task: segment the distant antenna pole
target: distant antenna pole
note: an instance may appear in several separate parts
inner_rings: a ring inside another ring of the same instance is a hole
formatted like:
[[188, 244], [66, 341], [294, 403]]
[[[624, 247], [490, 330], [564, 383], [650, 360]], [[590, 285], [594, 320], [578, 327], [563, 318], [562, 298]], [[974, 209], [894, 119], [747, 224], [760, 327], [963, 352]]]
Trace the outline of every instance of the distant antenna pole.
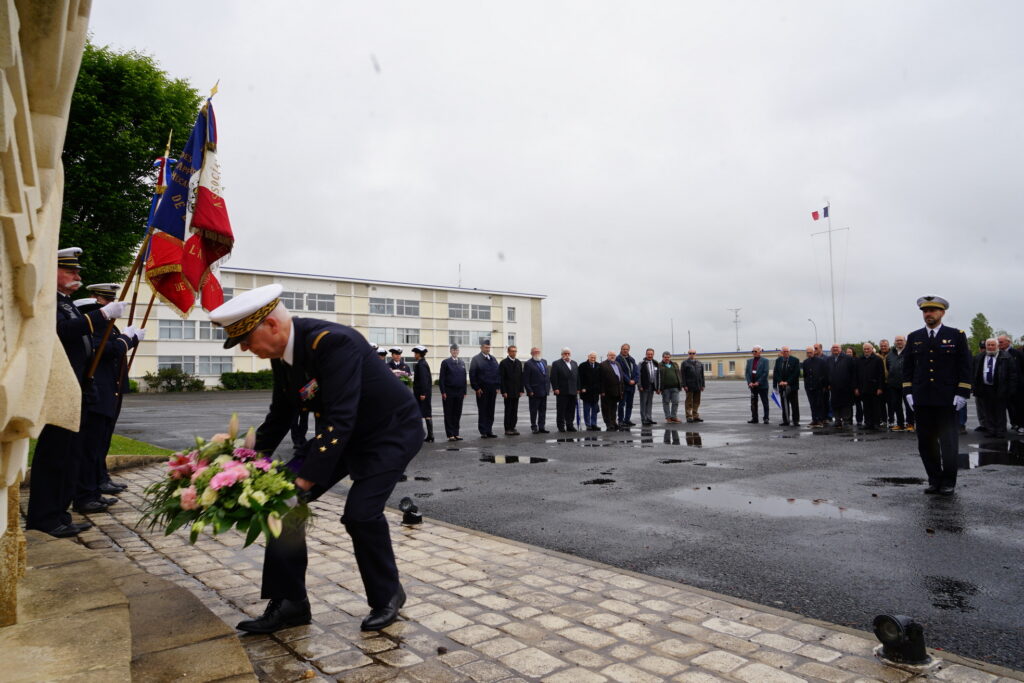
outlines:
[[739, 352], [740, 348], [738, 334], [740, 320], [739, 315], [739, 311], [743, 309], [740, 308], [731, 308], [727, 309], [734, 313], [734, 321], [736, 336], [736, 351]]
[[674, 356], [675, 353], [674, 338], [674, 319], [670, 317], [671, 337], [671, 352]]
[[693, 348], [692, 343], [691, 333], [690, 330], [687, 330], [688, 342], [688, 350]]
[[458, 265], [458, 287], [461, 288], [462, 286], [461, 263], [460, 262]]
[[832, 239], [833, 232], [845, 230], [849, 230], [849, 228], [842, 228], [834, 230], [831, 225], [831, 219], [830, 202], [827, 200], [826, 207], [828, 230], [816, 233], [812, 233], [811, 237], [826, 233], [828, 237], [830, 281], [832, 312], [832, 325], [833, 331], [832, 344], [838, 343], [837, 336], [837, 323], [834, 274]]

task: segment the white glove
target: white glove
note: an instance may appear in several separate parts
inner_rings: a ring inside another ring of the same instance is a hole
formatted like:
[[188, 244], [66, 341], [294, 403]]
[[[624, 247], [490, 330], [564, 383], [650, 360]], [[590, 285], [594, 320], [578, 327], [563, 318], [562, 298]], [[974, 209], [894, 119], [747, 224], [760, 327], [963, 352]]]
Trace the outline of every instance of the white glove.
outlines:
[[134, 338], [137, 332], [135, 326], [129, 325], [123, 329], [121, 333], [122, 335], [130, 338]]
[[108, 320], [112, 320], [121, 317], [123, 314], [125, 306], [124, 302], [120, 301], [114, 301], [108, 304], [107, 304], [100, 309], [104, 317]]
[[967, 406], [968, 400], [962, 396], [956, 395], [953, 400], [953, 405], [957, 411], [961, 410]]
[[139, 342], [143, 341], [146, 335], [146, 330], [143, 328], [134, 328], [134, 333], [135, 337]]
[[913, 394], [908, 394], [905, 398], [908, 405], [912, 410], [914, 403], [914, 399]]

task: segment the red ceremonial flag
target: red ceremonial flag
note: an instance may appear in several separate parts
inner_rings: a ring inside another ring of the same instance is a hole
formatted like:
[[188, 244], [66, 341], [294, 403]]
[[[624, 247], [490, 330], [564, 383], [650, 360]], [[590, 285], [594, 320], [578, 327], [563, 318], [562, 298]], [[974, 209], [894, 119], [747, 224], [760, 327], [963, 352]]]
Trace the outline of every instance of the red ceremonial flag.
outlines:
[[218, 279], [214, 273], [210, 272], [207, 276], [203, 285], [201, 296], [201, 305], [205, 310], [210, 311], [224, 303], [224, 298], [223, 291]]
[[812, 219], [816, 221], [820, 219], [820, 215], [818, 211], [814, 211], [810, 214], [812, 215]]

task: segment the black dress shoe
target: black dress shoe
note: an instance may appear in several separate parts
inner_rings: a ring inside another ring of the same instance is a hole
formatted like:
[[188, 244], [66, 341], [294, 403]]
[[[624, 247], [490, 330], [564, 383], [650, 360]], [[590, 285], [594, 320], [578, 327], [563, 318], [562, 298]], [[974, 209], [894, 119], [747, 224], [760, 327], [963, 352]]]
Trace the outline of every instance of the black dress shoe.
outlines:
[[537, 433], [542, 434], [546, 434], [550, 433], [548, 430], [544, 429], [538, 429]]
[[758, 424], [758, 422], [757, 418], [753, 418], [746, 423], [751, 424]]
[[378, 631], [383, 629], [395, 622], [399, 615], [399, 611], [406, 601], [406, 594], [400, 585], [398, 591], [384, 607], [371, 610], [370, 614], [361, 622], [361, 631]]
[[78, 532], [84, 531], [89, 529], [93, 527], [93, 524], [89, 522], [82, 522], [80, 523], [76, 522], [72, 522], [69, 526], [75, 527]]
[[769, 424], [769, 419], [770, 418], [766, 417], [763, 419], [763, 423], [765, 424]]
[[44, 532], [56, 538], [66, 538], [75, 536], [80, 532], [77, 526], [73, 524], [61, 524]]
[[954, 494], [955, 488], [951, 486], [945, 486], [938, 489], [938, 494], [944, 496], [950, 496]]
[[101, 494], [116, 495], [127, 489], [127, 486], [115, 484], [109, 481], [99, 485], [98, 489]]
[[109, 506], [99, 501], [89, 501], [89, 502], [73, 506], [74, 511], [80, 513], [84, 514], [104, 512], [108, 509]]
[[938, 494], [940, 490], [940, 487], [930, 485], [924, 489], [924, 494]]
[[700, 423], [704, 422], [704, 420], [703, 419], [698, 417], [694, 419], [695, 422]]
[[788, 422], [783, 421], [785, 422], [779, 422], [779, 426], [788, 426], [791, 424]]
[[119, 502], [119, 499], [114, 497], [105, 497], [101, 496], [99, 499], [100, 502], [109, 507]]
[[272, 633], [287, 628], [309, 624], [312, 620], [308, 599], [299, 600], [277, 599], [271, 600], [262, 616], [256, 619], [241, 621], [235, 628], [251, 633], [260, 634]]
[[577, 432], [577, 429], [574, 427], [569, 427], [565, 430], [568, 432]]

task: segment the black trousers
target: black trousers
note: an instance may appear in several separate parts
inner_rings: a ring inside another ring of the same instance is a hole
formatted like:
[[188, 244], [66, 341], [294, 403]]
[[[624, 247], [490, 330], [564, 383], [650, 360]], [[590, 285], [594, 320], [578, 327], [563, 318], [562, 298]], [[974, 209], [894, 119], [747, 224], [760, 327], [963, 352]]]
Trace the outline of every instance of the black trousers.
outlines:
[[799, 424], [799, 388], [788, 386], [780, 389], [780, 402], [782, 405], [782, 418], [784, 423]]
[[852, 389], [836, 390], [834, 387], [830, 392], [831, 409], [833, 418], [838, 422], [850, 423], [853, 415], [853, 400]]
[[614, 396], [602, 395], [600, 399], [601, 408], [603, 420], [605, 423], [606, 427], [615, 427], [618, 425], [617, 418], [617, 410], [620, 400], [620, 396]]
[[1007, 414], [1008, 404], [1006, 399], [998, 396], [991, 390], [983, 390], [976, 395], [978, 411], [978, 417], [981, 424], [986, 427], [993, 436], [1005, 436], [1007, 429]]
[[93, 412], [88, 412], [79, 432], [81, 453], [75, 492], [73, 502], [77, 506], [100, 500], [99, 486], [106, 479], [101, 479], [101, 462], [105, 462], [113, 427], [113, 419]]
[[556, 396], [556, 424], [558, 429], [563, 429], [574, 426], [576, 418], [577, 395], [560, 394]]
[[883, 397], [876, 394], [875, 391], [868, 390], [862, 393], [860, 399], [863, 406], [863, 419], [865, 426], [873, 428], [878, 427], [883, 417], [882, 403]]
[[[401, 476], [402, 471], [392, 471], [371, 476], [354, 482], [348, 491], [341, 521], [352, 540], [353, 551], [371, 609], [383, 608], [399, 589], [399, 578], [387, 521], [384, 515], [384, 507]], [[281, 535], [266, 544], [262, 583], [262, 598], [300, 600], [306, 597], [305, 575], [308, 562], [304, 524], [294, 522], [287, 517]], [[317, 487], [312, 491], [315, 497], [325, 491]]]
[[920, 456], [924, 465], [931, 486], [942, 487], [955, 487], [957, 478], [958, 456], [958, 415], [953, 406], [915, 406], [916, 431]]
[[825, 390], [819, 388], [813, 389], [807, 388], [806, 392], [811, 412], [811, 416], [812, 422], [820, 424], [824, 422], [827, 418], [826, 399]]
[[894, 424], [900, 427], [904, 427], [906, 422], [904, 410], [904, 398], [900, 387], [887, 387], [886, 390], [888, 421], [892, 426]]
[[518, 420], [518, 408], [520, 397], [519, 393], [509, 393], [504, 399], [504, 427], [505, 431], [511, 431], [515, 430]]
[[493, 433], [493, 427], [497, 392], [496, 388], [484, 388], [481, 393], [477, 395], [476, 399], [478, 411], [478, 427], [480, 435], [488, 435]]
[[534, 395], [528, 398], [531, 429], [539, 430], [545, 428], [547, 401], [547, 395], [541, 396]]
[[750, 402], [752, 419], [757, 420], [758, 416], [757, 404], [759, 398], [763, 408], [763, 415], [764, 419], [768, 419], [769, 411], [769, 396], [768, 387], [750, 387], [751, 397]]
[[465, 395], [448, 393], [446, 398], [442, 398], [442, 404], [444, 416], [445, 431], [447, 437], [459, 436], [460, 423], [462, 414]]
[[45, 425], [37, 442], [32, 465], [29, 500], [26, 523], [27, 528], [48, 532], [61, 525], [72, 521], [68, 508], [75, 494], [81, 455], [81, 442], [79, 433], [52, 425]]

